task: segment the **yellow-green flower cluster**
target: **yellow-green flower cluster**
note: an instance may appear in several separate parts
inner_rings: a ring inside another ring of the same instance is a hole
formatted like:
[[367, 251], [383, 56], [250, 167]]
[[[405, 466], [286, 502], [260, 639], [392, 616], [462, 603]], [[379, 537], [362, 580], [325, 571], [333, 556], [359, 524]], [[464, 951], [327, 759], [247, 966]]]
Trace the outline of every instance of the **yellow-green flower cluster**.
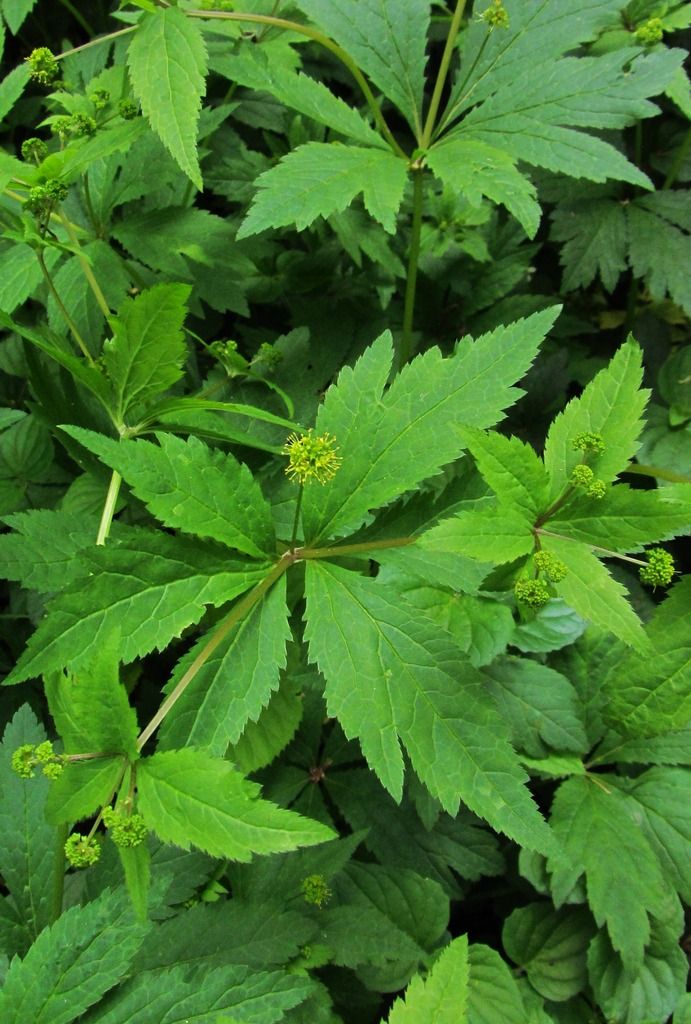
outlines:
[[114, 843], [119, 847], [132, 848], [140, 845], [146, 837], [148, 831], [142, 815], [136, 814], [125, 816], [120, 814], [109, 806], [103, 812], [103, 822], [109, 831]]
[[36, 767], [40, 766], [44, 775], [52, 780], [58, 778], [64, 769], [64, 758], [54, 753], [53, 746], [50, 741], [45, 741], [37, 745], [31, 744], [25, 744], [16, 749], [12, 754], [11, 763], [12, 769], [21, 777], [27, 779], [34, 777]]
[[654, 17], [649, 19], [637, 28], [635, 34], [636, 40], [643, 45], [650, 46], [662, 41], [664, 33], [664, 28], [662, 20], [658, 17]]
[[33, 50], [26, 60], [29, 67], [29, 75], [32, 80], [44, 85], [49, 85], [58, 77], [59, 69], [58, 62], [51, 50], [46, 47], [40, 47]]
[[601, 434], [589, 431], [583, 431], [576, 435], [571, 442], [574, 449], [599, 455], [605, 451], [605, 443]]
[[661, 548], [655, 548], [647, 552], [648, 564], [639, 568], [639, 576], [642, 582], [652, 586], [666, 586], [670, 584], [673, 578], [675, 570], [674, 560], [671, 554]]
[[550, 599], [550, 592], [547, 583], [541, 579], [519, 579], [515, 584], [514, 589], [514, 593], [518, 601], [531, 607], [536, 609], [545, 605]]
[[72, 867], [79, 868], [85, 868], [93, 865], [99, 860], [100, 854], [100, 845], [97, 839], [93, 837], [90, 838], [74, 832], [67, 840], [64, 847], [65, 855], [68, 862]]
[[584, 489], [587, 496], [592, 498], [599, 499], [604, 497], [606, 493], [606, 484], [601, 480], [595, 478], [593, 471], [589, 466], [582, 463], [575, 466], [572, 472], [570, 480], [572, 485]]
[[342, 461], [338, 455], [335, 439], [327, 433], [315, 436], [310, 428], [304, 435], [291, 434], [282, 449], [282, 453], [288, 456], [289, 463], [285, 471], [290, 478], [304, 484], [313, 479], [322, 484], [333, 478]]
[[568, 569], [564, 562], [551, 553], [544, 551], [537, 551], [534, 557], [534, 562], [537, 569], [545, 574], [550, 581], [554, 583], [559, 582], [567, 575]]
[[500, 28], [508, 28], [509, 24], [509, 17], [502, 0], [492, 0], [489, 6], [480, 16], [481, 20], [485, 21], [491, 29]]
[[306, 902], [316, 906], [320, 909], [326, 905], [331, 897], [332, 893], [324, 877], [320, 875], [317, 874], [306, 877], [303, 881], [301, 887], [303, 896]]

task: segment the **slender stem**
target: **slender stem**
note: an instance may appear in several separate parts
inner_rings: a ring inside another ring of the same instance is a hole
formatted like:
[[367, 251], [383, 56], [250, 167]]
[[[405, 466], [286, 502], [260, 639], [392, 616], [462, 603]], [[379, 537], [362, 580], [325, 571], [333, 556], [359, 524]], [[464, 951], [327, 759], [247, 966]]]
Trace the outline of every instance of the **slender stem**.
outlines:
[[39, 264], [50, 291], [58, 306], [79, 348], [91, 366], [95, 365], [92, 357], [83, 338], [66, 308], [54, 284], [51, 276], [46, 265], [43, 253], [37, 249], [36, 253]]
[[100, 44], [110, 41], [121, 36], [135, 32], [137, 28], [136, 24], [120, 30], [104, 35], [85, 43], [56, 55], [56, 59], [59, 60]]
[[83, 252], [79, 240], [72, 223], [60, 210], [58, 214], [59, 218], [65, 229], [74, 247], [83, 272], [98, 304], [107, 320], [110, 316], [110, 309], [92, 269], [90, 264]]
[[423, 199], [423, 179], [424, 171], [421, 166], [413, 166], [412, 172], [413, 178], [413, 212], [404, 304], [403, 324], [399, 364], [399, 369], [409, 361], [412, 353], [412, 339], [420, 245]]
[[112, 473], [104, 505], [96, 541], [96, 545], [104, 545], [109, 534], [117, 502], [122, 477], [115, 469]]
[[539, 518], [534, 526], [538, 529], [554, 515], [569, 499], [573, 494], [576, 489], [574, 485], [569, 485], [565, 490]]
[[299, 548], [295, 550], [296, 559], [301, 560], [317, 559], [364, 553], [372, 551], [409, 546], [418, 539], [413, 536], [368, 541], [351, 544], [346, 544], [320, 548]]
[[488, 29], [479, 47], [475, 57], [462, 82], [454, 91], [458, 93], [458, 99], [452, 108], [447, 111], [436, 128], [433, 137], [437, 135], [446, 128], [449, 123], [456, 115], [458, 108], [465, 98], [463, 95], [463, 90], [474, 72], [479, 62], [491, 36], [492, 32]]
[[674, 183], [684, 161], [691, 143], [691, 127], [689, 127], [676, 153], [661, 187], [664, 190], [669, 189]]
[[419, 141], [421, 148], [425, 149], [429, 147], [433, 135], [442, 95], [448, 74], [465, 6], [467, 0], [457, 0], [456, 8], [454, 12], [440, 63], [434, 88], [422, 135]]
[[357, 82], [381, 132], [397, 155], [407, 159], [407, 155], [393, 135], [387, 123], [367, 81], [354, 60], [347, 52], [327, 36], [316, 29], [303, 24], [279, 17], [242, 12], [229, 12], [194, 10], [189, 10], [185, 13], [190, 17], [208, 19], [231, 20], [255, 23], [283, 28], [303, 35], [319, 43], [331, 52], [346, 66]]
[[630, 463], [624, 472], [629, 473], [662, 479], [674, 483], [691, 483], [691, 477], [676, 473], [670, 470], [648, 465], [635, 463]]
[[244, 618], [296, 559], [287, 552], [263, 580], [254, 587], [246, 597], [237, 603], [226, 617], [222, 620], [198, 655], [139, 736], [137, 742], [138, 751], [142, 749], [204, 665], [208, 659], [236, 625]]
[[65, 846], [69, 831], [69, 827], [67, 823], [58, 825], [55, 831], [56, 841], [54, 861], [53, 867], [54, 871], [52, 892], [51, 923], [55, 923], [62, 913], [64, 888], [64, 881], [66, 865]]
[[[619, 559], [640, 566], [648, 566], [647, 562], [643, 560], [634, 558], [600, 546], [588, 543], [587, 545], [590, 550], [600, 552], [607, 556]], [[536, 534], [570, 542], [584, 543], [577, 538], [570, 537], [538, 527], [534, 530]]]
[[295, 552], [299, 522], [304, 491], [304, 485], [300, 484], [296, 505], [291, 539], [289, 549], [291, 553]]

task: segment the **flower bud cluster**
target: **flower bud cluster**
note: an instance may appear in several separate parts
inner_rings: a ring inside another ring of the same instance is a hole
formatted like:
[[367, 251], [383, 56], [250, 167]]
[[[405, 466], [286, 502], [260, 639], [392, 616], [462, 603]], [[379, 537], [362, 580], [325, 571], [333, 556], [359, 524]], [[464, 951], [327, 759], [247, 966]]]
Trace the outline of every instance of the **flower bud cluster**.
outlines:
[[62, 140], [72, 137], [91, 137], [96, 133], [98, 126], [96, 121], [92, 116], [80, 113], [76, 113], [69, 116], [62, 116], [55, 119], [51, 125], [51, 131]]
[[34, 778], [37, 766], [41, 768], [43, 774], [51, 780], [58, 778], [64, 769], [65, 757], [54, 753], [53, 744], [49, 741], [45, 741], [37, 745], [31, 744], [23, 744], [12, 753], [11, 766], [14, 772], [24, 779]]
[[137, 117], [139, 112], [139, 106], [134, 102], [127, 99], [121, 99], [118, 104], [118, 112], [124, 120], [131, 120]]
[[516, 599], [520, 602], [527, 605], [532, 608], [537, 609], [547, 604], [551, 597], [548, 585], [543, 579], [520, 579], [515, 582], [514, 591]]
[[639, 568], [639, 577], [643, 583], [653, 586], [668, 586], [672, 581], [675, 571], [674, 559], [667, 551], [661, 548], [654, 548], [647, 552], [648, 564]]
[[74, 832], [67, 840], [64, 847], [65, 855], [68, 862], [72, 867], [79, 868], [85, 868], [93, 865], [100, 859], [100, 845], [98, 841], [95, 837], [88, 837]]
[[509, 28], [509, 17], [502, 0], [491, 0], [490, 4], [480, 16], [480, 19], [486, 22], [491, 29], [500, 28]]
[[29, 75], [31, 79], [43, 85], [51, 85], [58, 76], [59, 72], [58, 62], [52, 51], [46, 47], [40, 47], [34, 50], [26, 59], [29, 69]]
[[39, 164], [48, 154], [48, 147], [44, 141], [35, 137], [33, 137], [26, 140], [21, 147], [21, 152], [22, 158], [26, 161], [32, 161]]
[[303, 896], [306, 902], [315, 906], [321, 909], [327, 904], [331, 897], [332, 893], [324, 877], [320, 875], [316, 874], [307, 877], [303, 880], [301, 888]]
[[282, 453], [288, 456], [289, 463], [285, 471], [288, 476], [304, 485], [308, 480], [313, 479], [322, 484], [333, 478], [342, 461], [337, 454], [335, 439], [327, 433], [320, 435], [313, 435], [312, 428], [302, 435], [291, 434], [282, 449]]
[[654, 17], [649, 19], [637, 28], [635, 34], [636, 40], [641, 44], [647, 46], [651, 46], [662, 41], [664, 33], [664, 28], [662, 20], [658, 17]]
[[113, 841], [118, 847], [132, 848], [140, 845], [149, 833], [141, 814], [123, 815], [110, 807], [103, 810], [103, 821], [110, 834]]
[[38, 185], [30, 189], [24, 205], [27, 210], [35, 215], [39, 221], [44, 222], [48, 220], [56, 205], [67, 197], [68, 189], [66, 185], [56, 179], [48, 181], [45, 185]]
[[586, 496], [597, 499], [601, 499], [605, 496], [607, 488], [605, 482], [595, 478], [593, 471], [590, 467], [582, 462], [574, 467], [570, 479], [571, 484], [576, 487], [582, 488], [585, 492]]
[[567, 575], [568, 569], [564, 562], [551, 553], [544, 551], [537, 551], [534, 557], [534, 562], [537, 569], [545, 574], [549, 580], [554, 583], [560, 582]]
[[605, 450], [605, 443], [601, 434], [588, 431], [583, 431], [576, 435], [572, 441], [572, 446], [575, 450], [579, 450], [598, 455], [602, 454]]

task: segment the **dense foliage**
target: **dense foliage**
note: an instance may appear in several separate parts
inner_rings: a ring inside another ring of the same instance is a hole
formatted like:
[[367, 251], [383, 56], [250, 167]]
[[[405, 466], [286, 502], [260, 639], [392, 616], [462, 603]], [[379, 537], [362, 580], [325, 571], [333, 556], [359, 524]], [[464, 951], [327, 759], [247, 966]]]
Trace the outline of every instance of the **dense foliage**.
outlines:
[[0, 691], [0, 1018], [4, 1024], [234, 1024], [690, 1024], [683, 906], [691, 899], [691, 578], [683, 538], [691, 532], [691, 204], [691, 89], [683, 65], [691, 5], [677, 0], [247, 0], [0, 1], [4, 76], [0, 81], [0, 371], [0, 558], [8, 603], [0, 628], [5, 687]]

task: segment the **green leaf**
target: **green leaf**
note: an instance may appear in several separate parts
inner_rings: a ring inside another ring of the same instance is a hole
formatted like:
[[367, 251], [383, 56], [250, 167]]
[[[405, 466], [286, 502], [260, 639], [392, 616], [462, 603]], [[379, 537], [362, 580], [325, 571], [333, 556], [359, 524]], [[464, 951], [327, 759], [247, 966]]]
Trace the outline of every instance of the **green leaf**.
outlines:
[[188, 749], [160, 753], [139, 762], [137, 774], [139, 797], [138, 807], [148, 826], [164, 841], [188, 849], [193, 845], [214, 856], [249, 862], [253, 853], [278, 853], [324, 842], [334, 837], [331, 829], [259, 798], [259, 786], [247, 780], [226, 761], [213, 759], [198, 751]]
[[660, 923], [653, 920], [651, 938], [642, 963], [634, 969], [626, 968], [616, 955], [606, 934], [601, 932], [594, 940], [588, 954], [588, 966], [591, 985], [599, 1006], [609, 1019], [626, 1024], [667, 1021], [685, 992], [688, 969], [688, 960], [679, 944], [680, 920], [676, 928], [668, 922]]
[[326, 692], [328, 712], [338, 718], [347, 736], [358, 736], [366, 758], [387, 789], [400, 801], [404, 770], [400, 741], [405, 745], [416, 773], [449, 813], [456, 813], [460, 798], [478, 815], [523, 845], [544, 850], [552, 841], [523, 783], [524, 777], [506, 737], [506, 730], [490, 702], [483, 696], [480, 680], [468, 664], [462, 666], [462, 681], [447, 674], [446, 668], [457, 675], [459, 657], [449, 636], [432, 622], [403, 607], [393, 591], [334, 566], [309, 561], [306, 568], [307, 622], [305, 634], [310, 646], [310, 658], [317, 662], [327, 681]]
[[667, 598], [658, 608], [648, 628], [648, 635], [655, 656], [630, 653], [604, 676], [604, 686], [607, 702], [603, 710], [607, 720], [613, 728], [625, 737], [653, 736], [685, 727], [691, 715], [691, 640], [688, 626], [689, 604], [691, 597], [691, 577], [686, 577], [670, 590]]
[[549, 492], [549, 480], [542, 462], [532, 447], [513, 437], [506, 437], [496, 432], [486, 432], [464, 429], [463, 436], [468, 448], [475, 460], [478, 470], [497, 496], [501, 505], [516, 508], [529, 518], [537, 516]]
[[144, 14], [128, 50], [127, 60], [133, 89], [151, 126], [181, 168], [199, 190], [203, 187], [196, 146], [197, 128], [202, 97], [205, 91], [206, 49], [199, 23], [175, 7], [169, 7], [152, 14]]
[[524, 969], [531, 984], [544, 998], [561, 1003], [579, 993], [587, 984], [586, 952], [595, 930], [590, 914], [584, 908], [565, 908], [555, 911], [549, 903], [533, 903], [513, 911], [505, 921], [502, 932], [502, 940], [507, 954], [520, 968]]
[[598, 764], [625, 764], [684, 765], [691, 766], [691, 723], [682, 729], [668, 732], [658, 736], [638, 738], [625, 738], [613, 731], [607, 733], [597, 749], [592, 761]]
[[588, 461], [597, 478], [609, 483], [625, 469], [637, 451], [637, 441], [643, 426], [642, 415], [650, 392], [640, 389], [642, 378], [641, 350], [631, 337], [618, 351], [607, 366], [587, 385], [580, 397], [573, 399], [551, 424], [545, 446], [544, 462], [552, 482], [551, 500], [558, 498], [566, 486], [574, 468], [581, 460], [582, 453], [573, 448], [572, 443], [575, 437], [582, 432], [593, 432], [601, 435], [605, 444], [605, 452]]
[[[107, 1005], [84, 1018], [83, 1024], [189, 1024], [193, 1021], [221, 1024], [228, 1021], [239, 1024], [276, 1024], [284, 1019], [284, 1013], [303, 1001], [311, 991], [311, 982], [305, 977], [284, 972], [262, 972], [235, 965], [199, 970], [191, 976], [186, 964], [177, 964], [170, 969], [158, 972], [143, 972], [123, 983], [108, 1001]], [[220, 1015], [231, 1012], [231, 1017]]]
[[22, 944], [16, 949], [6, 948], [4, 952], [23, 954], [51, 919], [53, 910], [51, 896], [55, 879], [57, 838], [55, 830], [45, 821], [44, 806], [50, 783], [42, 775], [30, 780], [20, 778], [11, 768], [11, 756], [17, 748], [27, 743], [38, 744], [46, 740], [45, 732], [26, 703], [6, 726], [0, 748], [0, 874], [9, 893], [7, 899], [18, 920], [18, 941]]
[[622, 552], [641, 550], [644, 545], [691, 533], [691, 484], [679, 484], [655, 490], [646, 491], [619, 484], [607, 491], [603, 498], [595, 501], [579, 494], [549, 519], [549, 527], [565, 537]]
[[47, 593], [59, 590], [74, 579], [83, 574], [76, 556], [84, 549], [94, 546], [98, 528], [98, 518], [50, 509], [37, 509], [4, 517], [4, 522], [16, 531], [0, 535], [0, 557], [5, 578], [19, 581], [23, 587]]
[[250, 45], [234, 54], [220, 53], [211, 60], [213, 70], [222, 74], [232, 82], [257, 91], [269, 93], [289, 108], [363, 145], [389, 148], [379, 134], [362, 118], [358, 112], [332, 93], [322, 82], [317, 81], [305, 74], [297, 73], [274, 60], [270, 44], [265, 44], [262, 48]]
[[650, 652], [650, 644], [640, 620], [629, 603], [627, 590], [611, 576], [605, 565], [592, 553], [586, 545], [541, 532], [542, 549], [557, 556], [567, 567], [567, 576], [554, 586], [559, 596], [585, 620], [609, 632], [628, 645], [643, 653]]
[[[82, 337], [88, 340], [92, 352], [99, 351], [105, 325], [104, 315], [91, 289], [85, 279], [83, 261], [87, 261], [95, 278], [99, 283], [109, 308], [118, 308], [126, 296], [131, 280], [124, 261], [104, 240], [97, 239], [83, 246], [80, 256], [74, 255], [62, 264], [53, 279], [62, 304], [69, 314]], [[64, 314], [53, 295], [49, 293], [47, 306], [49, 326], [57, 334], [64, 332], [65, 328]]]
[[92, 657], [75, 676], [54, 675], [46, 680], [46, 692], [52, 716], [62, 739], [66, 753], [82, 753], [95, 750], [126, 754], [129, 758], [136, 759], [138, 752], [136, 743], [138, 732], [136, 712], [130, 705], [126, 691], [119, 678], [119, 659], [120, 637], [118, 630], [103, 636]]
[[150, 891], [151, 859], [147, 843], [144, 842], [135, 847], [117, 847], [118, 855], [123, 868], [127, 890], [135, 913], [138, 920], [144, 922], [147, 918], [149, 889]]
[[[652, 298], [659, 301], [669, 295], [673, 301], [683, 308], [687, 314], [691, 316], [691, 289], [688, 278], [682, 269], [691, 257], [691, 237], [688, 233], [689, 225], [685, 223], [686, 231], [659, 215], [659, 207], [656, 201], [657, 195], [652, 195], [646, 205], [640, 202], [627, 210], [629, 225], [630, 262], [635, 276], [644, 279]], [[678, 195], [688, 202], [689, 195], [687, 191]]]
[[461, 555], [497, 565], [513, 561], [531, 552], [534, 547], [533, 518], [527, 518], [523, 510], [474, 508], [459, 513], [452, 518], [445, 520], [422, 535], [415, 544], [424, 551]]
[[529, 368], [539, 344], [558, 313], [554, 307], [473, 340], [463, 338], [452, 357], [445, 359], [433, 348], [403, 368], [387, 392], [383, 394], [393, 355], [389, 337], [382, 335], [353, 367], [342, 369], [335, 386], [330, 389], [318, 413], [316, 431], [335, 436], [343, 462], [334, 480], [325, 488], [307, 488], [302, 516], [308, 540], [344, 535], [368, 520], [368, 511], [389, 502], [434, 474], [458, 456], [465, 445], [454, 425], [487, 428], [502, 418], [502, 412], [522, 394], [512, 386]]
[[328, 0], [299, 0], [297, 6], [325, 30], [330, 37], [342, 46], [383, 94], [394, 103], [405, 116], [417, 139], [420, 139], [425, 66], [426, 62], [425, 50], [430, 17], [430, 0], [409, 0], [403, 19], [397, 0], [359, 0], [356, 8], [350, 5], [335, 5]]
[[10, 29], [13, 35], [16, 35], [28, 15], [36, 4], [36, 0], [3, 0], [2, 9], [2, 14]]
[[245, 774], [255, 772], [271, 763], [293, 738], [301, 720], [303, 707], [302, 696], [297, 683], [291, 683], [286, 679], [276, 691], [272, 694], [268, 704], [262, 710], [256, 722], [248, 722], [239, 740], [233, 744], [228, 752], [229, 759]]
[[425, 160], [435, 176], [474, 207], [480, 206], [484, 197], [501, 204], [520, 222], [529, 238], [534, 238], [539, 224], [541, 211], [536, 199], [536, 190], [532, 183], [516, 169], [515, 160], [505, 152], [485, 143], [461, 137], [443, 140], [430, 149], [426, 155]]
[[0, 1014], [5, 1024], [69, 1024], [123, 978], [150, 928], [135, 921], [125, 893], [106, 890], [100, 897], [85, 906], [76, 905], [67, 910], [52, 926], [43, 930], [23, 960], [16, 959], [12, 962], [0, 994]]
[[207, 604], [220, 605], [248, 589], [262, 578], [262, 570], [228, 559], [218, 548], [179, 538], [138, 530], [125, 540], [82, 553], [83, 575], [68, 586], [65, 591], [50, 602], [48, 614], [31, 638], [27, 649], [5, 682], [10, 684], [67, 666], [76, 674], [89, 662], [111, 629], [120, 629], [122, 638], [121, 658], [125, 664], [157, 648], [162, 649], [185, 628], [201, 619]]
[[142, 440], [117, 442], [91, 431], [68, 427], [63, 429], [120, 474], [147, 507], [165, 526], [215, 540], [255, 557], [264, 558], [275, 555], [276, 544], [271, 511], [249, 469], [230, 454], [209, 447], [194, 437], [184, 441], [169, 434], [156, 434], [158, 445]]
[[162, 284], [146, 290], [132, 300], [127, 300], [111, 323], [115, 336], [104, 345], [103, 362], [112, 384], [116, 413], [121, 419], [132, 406], [140, 407], [154, 396], [165, 390], [181, 378], [186, 351], [182, 329], [190, 287], [179, 284]]
[[633, 779], [621, 779], [614, 777], [612, 781], [636, 804], [636, 819], [650, 845], [656, 854], [662, 866], [666, 877], [678, 892], [682, 900], [687, 904], [691, 902], [691, 866], [688, 855], [691, 832], [688, 809], [691, 803], [691, 772], [684, 768], [654, 767]]
[[[34, 249], [24, 243], [18, 243], [1, 240], [0, 245], [0, 310], [7, 314], [12, 314], [16, 308], [25, 302], [43, 279], [43, 274]], [[51, 262], [47, 260], [47, 265], [51, 270]]]
[[473, 943], [469, 948], [469, 973], [467, 1018], [469, 1024], [526, 1024], [526, 1014], [520, 992], [508, 966], [496, 951], [487, 946]]
[[565, 855], [550, 857], [547, 865], [552, 872], [552, 892], [556, 906], [560, 906], [580, 876], [585, 872], [588, 902], [598, 925], [606, 924], [612, 943], [626, 965], [633, 970], [641, 964], [645, 947], [650, 937], [649, 916], [663, 918], [668, 911], [671, 890], [657, 857], [641, 831], [634, 804], [617, 790], [596, 784], [592, 778], [575, 777], [562, 784], [554, 799], [551, 821], [555, 832], [562, 843]]
[[[286, 642], [291, 638], [286, 601], [286, 581], [284, 575], [273, 586], [266, 597], [255, 605], [207, 659], [165, 719], [158, 740], [162, 749], [192, 746], [203, 749], [210, 755], [223, 757], [229, 745], [237, 743], [247, 723], [257, 719], [279, 685], [279, 673], [286, 663]], [[209, 642], [211, 634], [204, 635], [178, 664], [166, 689], [172, 690]]]
[[395, 1002], [388, 1017], [388, 1024], [463, 1024], [467, 1023], [466, 1007], [469, 973], [467, 936], [461, 936], [449, 944], [443, 951], [424, 980], [418, 975], [411, 981], [404, 995]]
[[552, 216], [553, 225], [551, 235], [556, 241], [561, 242], [560, 261], [564, 268], [562, 286], [567, 291], [589, 286], [598, 274], [606, 290], [611, 293], [622, 273], [627, 269], [628, 238], [626, 212], [622, 203], [610, 197], [594, 198], [586, 192], [582, 201], [570, 202], [559, 204]]
[[46, 818], [51, 824], [70, 823], [82, 820], [94, 814], [111, 800], [114, 789], [122, 778], [124, 767], [124, 757], [113, 756], [83, 761], [74, 761], [67, 764], [60, 775], [51, 785], [46, 806]]
[[533, 758], [543, 757], [551, 751], [587, 753], [589, 745], [585, 732], [581, 707], [576, 692], [566, 677], [546, 666], [526, 658], [507, 657], [496, 661], [484, 669], [484, 673], [491, 680], [490, 688], [504, 717], [510, 726], [514, 745]]
[[382, 149], [353, 147], [335, 143], [309, 142], [292, 151], [275, 166], [259, 175], [255, 182], [259, 189], [237, 234], [238, 240], [273, 227], [293, 226], [302, 231], [318, 218], [343, 210], [362, 192], [366, 211], [390, 233], [394, 233], [397, 214], [403, 198], [407, 177], [407, 167], [405, 161]]

